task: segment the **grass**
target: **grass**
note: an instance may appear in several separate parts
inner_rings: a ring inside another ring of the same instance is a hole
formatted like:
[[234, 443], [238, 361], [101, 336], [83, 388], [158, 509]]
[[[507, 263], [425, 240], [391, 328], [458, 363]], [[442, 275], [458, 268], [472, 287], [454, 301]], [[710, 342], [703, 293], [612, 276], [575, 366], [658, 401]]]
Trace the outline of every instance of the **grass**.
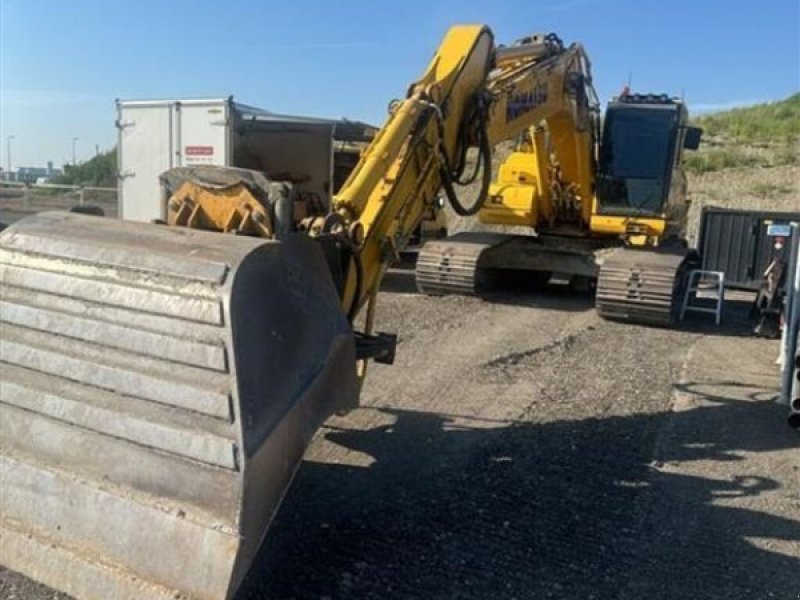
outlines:
[[685, 170], [691, 173], [704, 173], [723, 169], [741, 167], [764, 166], [764, 160], [754, 155], [740, 149], [732, 148], [715, 148], [705, 151], [700, 151], [692, 153], [685, 153], [683, 160], [683, 165]]
[[800, 94], [796, 94], [782, 101], [745, 107], [702, 116], [693, 122], [704, 129], [704, 139], [698, 151], [683, 153], [683, 164], [688, 176], [690, 203], [689, 207], [688, 238], [695, 243], [703, 206], [720, 206], [734, 209], [800, 212]]
[[786, 143], [800, 138], [800, 92], [783, 100], [734, 109], [702, 116], [695, 119], [695, 123], [704, 129], [706, 135], [738, 140], [744, 142]]
[[771, 167], [795, 164], [797, 160], [797, 148], [791, 144], [784, 144], [777, 147], [772, 147], [765, 149], [760, 149], [739, 145], [724, 145], [720, 147], [712, 147], [695, 152], [686, 152], [683, 157], [683, 165], [685, 170], [690, 173], [698, 174], [732, 168], [755, 167]]
[[750, 186], [750, 193], [763, 199], [768, 199], [789, 194], [793, 191], [792, 187], [783, 183], [769, 182], [759, 182]]
[[684, 153], [683, 163], [685, 170], [693, 175], [738, 168], [766, 168], [798, 164], [800, 151], [800, 94], [795, 94], [783, 100], [734, 109], [702, 116], [694, 120], [694, 124], [703, 128], [705, 141], [698, 151]]

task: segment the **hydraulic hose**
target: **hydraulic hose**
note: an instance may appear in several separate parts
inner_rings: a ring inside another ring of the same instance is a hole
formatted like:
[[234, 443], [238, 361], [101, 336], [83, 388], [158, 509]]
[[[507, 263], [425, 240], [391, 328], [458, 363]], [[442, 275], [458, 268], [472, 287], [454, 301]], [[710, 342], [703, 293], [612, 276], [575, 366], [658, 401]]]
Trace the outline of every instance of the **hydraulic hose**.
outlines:
[[486, 129], [486, 118], [484, 109], [480, 108], [478, 112], [479, 126], [479, 162], [481, 163], [482, 175], [481, 189], [478, 197], [471, 207], [465, 207], [458, 198], [453, 184], [458, 178], [450, 170], [444, 148], [441, 149], [442, 161], [440, 168], [440, 175], [442, 179], [442, 185], [448, 200], [454, 211], [458, 215], [464, 217], [472, 216], [478, 213], [487, 198], [492, 174], [492, 161], [491, 150]]

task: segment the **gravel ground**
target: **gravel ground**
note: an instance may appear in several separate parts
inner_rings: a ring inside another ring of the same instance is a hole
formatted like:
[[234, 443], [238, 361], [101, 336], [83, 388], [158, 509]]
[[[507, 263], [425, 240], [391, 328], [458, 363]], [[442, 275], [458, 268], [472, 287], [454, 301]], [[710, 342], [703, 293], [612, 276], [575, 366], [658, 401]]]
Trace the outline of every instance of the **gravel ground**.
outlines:
[[[240, 598], [601, 598], [798, 598], [797, 570], [800, 566], [800, 512], [796, 434], [783, 424], [783, 409], [767, 401], [740, 407], [734, 399], [694, 410], [672, 411], [680, 386], [687, 384], [688, 352], [707, 337], [725, 345], [746, 345], [763, 355], [763, 341], [744, 338], [743, 324], [732, 319], [723, 336], [699, 323], [681, 331], [633, 327], [599, 321], [588, 298], [552, 291], [535, 295], [495, 296], [492, 303], [462, 298], [431, 299], [409, 294], [387, 294], [381, 306], [381, 326], [402, 331], [397, 365], [374, 368], [363, 395], [363, 408], [343, 418], [332, 418], [313, 445]], [[749, 452], [773, 452], [759, 477], [718, 479], [719, 463]], [[763, 492], [782, 489], [788, 499], [777, 515], [747, 503]], [[753, 433], [734, 426], [742, 419], [750, 424], [757, 415], [766, 438], [753, 445]], [[720, 435], [695, 413], [700, 410], [729, 433], [732, 427], [743, 436]], [[736, 509], [714, 502], [719, 496], [746, 499]], [[755, 537], [781, 541], [771, 549], [750, 540]], [[693, 473], [683, 473], [681, 463], [701, 464]], [[782, 465], [783, 481], [772, 478], [775, 465]]]
[[[800, 595], [800, 497], [798, 436], [784, 424], [785, 410], [769, 401], [778, 380], [771, 363], [776, 344], [747, 337], [740, 307], [732, 306], [726, 327], [714, 330], [701, 318], [678, 331], [605, 323], [594, 314], [592, 298], [558, 290], [496, 294], [486, 300], [460, 297], [430, 298], [411, 293], [411, 272], [392, 273], [378, 313], [378, 328], [401, 333], [397, 361], [393, 366], [372, 365], [359, 410], [330, 419], [315, 439], [238, 600], [352, 598], [399, 599], [654, 598], [797, 599]], [[15, 574], [0, 571], [0, 597], [27, 600], [66, 598]]]

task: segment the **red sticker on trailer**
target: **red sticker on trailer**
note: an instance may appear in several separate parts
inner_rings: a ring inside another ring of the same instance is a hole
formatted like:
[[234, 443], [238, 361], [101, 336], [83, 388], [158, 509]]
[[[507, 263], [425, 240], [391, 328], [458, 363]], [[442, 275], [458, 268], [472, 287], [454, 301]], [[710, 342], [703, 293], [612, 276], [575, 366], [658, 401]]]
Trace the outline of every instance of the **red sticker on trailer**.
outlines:
[[194, 145], [190, 146], [185, 146], [185, 156], [212, 156], [214, 152], [213, 146], [199, 146]]

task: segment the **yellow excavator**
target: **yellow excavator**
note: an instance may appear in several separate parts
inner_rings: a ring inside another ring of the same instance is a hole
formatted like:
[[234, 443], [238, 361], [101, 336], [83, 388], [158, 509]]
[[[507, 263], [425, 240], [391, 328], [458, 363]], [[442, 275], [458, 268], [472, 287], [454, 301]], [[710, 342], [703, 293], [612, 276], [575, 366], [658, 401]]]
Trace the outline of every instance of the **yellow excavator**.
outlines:
[[[462, 207], [452, 186], [463, 177], [468, 149], [479, 153], [485, 170], [490, 172], [491, 144], [529, 132], [532, 111], [556, 94], [580, 99], [588, 82], [580, 77], [583, 54], [575, 52], [577, 64], [560, 79], [539, 83], [525, 72], [540, 69], [552, 42], [531, 38], [509, 48], [496, 47], [491, 30], [482, 26], [452, 27], [420, 79], [411, 85], [405, 98], [391, 105], [390, 115], [325, 213], [303, 204], [287, 183], [266, 181], [262, 174], [236, 169], [191, 169], [165, 174], [165, 223], [144, 224], [73, 213], [41, 213], [13, 224], [0, 235], [0, 563], [79, 599], [232, 598], [245, 576], [312, 436], [329, 414], [356, 407], [367, 361], [393, 361], [395, 336], [372, 332], [376, 297], [383, 276], [426, 214], [435, 209], [442, 186], [459, 212], [496, 211], [513, 210], [511, 198], [525, 198], [524, 180], [507, 195], [508, 208], [484, 194], [474, 206]], [[560, 155], [562, 177], [551, 177], [564, 200], [589, 198], [591, 179], [577, 180], [577, 191], [565, 183], [577, 168]], [[575, 131], [575, 165], [591, 158], [590, 132]], [[625, 230], [652, 237], [647, 219], [629, 218]], [[364, 310], [363, 332], [353, 325]], [[571, 110], [582, 110], [583, 103], [570, 100]]]
[[[687, 125], [687, 110], [682, 101], [664, 95], [632, 94], [626, 90], [607, 107], [601, 133], [600, 112], [592, 81], [590, 61], [580, 44], [566, 47], [555, 34], [532, 36], [495, 52], [495, 66], [486, 83], [489, 102], [487, 134], [491, 145], [516, 135], [516, 148], [500, 165], [496, 182], [490, 182], [490, 169], [484, 169], [479, 201], [470, 213], [453, 203], [456, 213], [465, 217], [476, 213], [480, 223], [494, 227], [488, 231], [468, 231], [425, 244], [417, 258], [416, 279], [419, 290], [431, 294], [474, 294], [492, 285], [495, 275], [518, 272], [528, 281], [544, 284], [554, 275], [578, 287], [597, 285], [597, 309], [602, 317], [669, 326], [674, 320], [686, 270], [697, 261], [684, 240], [687, 208], [683, 174], [680, 167], [682, 149], [697, 149], [701, 130]], [[444, 178], [444, 190], [450, 197], [454, 194]], [[518, 136], [521, 123], [530, 126]], [[460, 157], [458, 177], [465, 161]]]

